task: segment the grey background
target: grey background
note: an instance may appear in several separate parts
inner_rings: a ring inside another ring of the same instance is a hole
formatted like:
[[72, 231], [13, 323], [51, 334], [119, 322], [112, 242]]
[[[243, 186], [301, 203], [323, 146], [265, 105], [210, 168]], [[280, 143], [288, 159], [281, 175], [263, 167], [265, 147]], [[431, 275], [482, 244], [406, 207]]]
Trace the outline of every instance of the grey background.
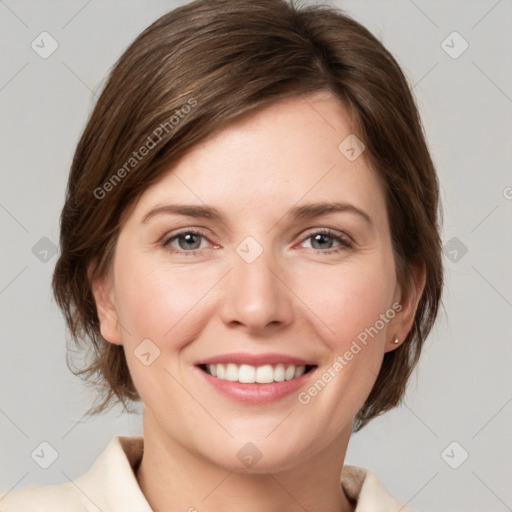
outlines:
[[[372, 468], [390, 494], [419, 511], [512, 511], [512, 373], [510, 369], [512, 350], [512, 175], [511, 171], [512, 79], [512, 5], [509, 0], [457, 1], [396, 0], [388, 1], [332, 1], [370, 29], [398, 59], [413, 86], [441, 183], [444, 218], [443, 235], [447, 281], [440, 318], [426, 345], [420, 364], [411, 380], [404, 405], [373, 421], [367, 428], [352, 437], [345, 463]], [[29, 485], [65, 482], [85, 472], [113, 436], [142, 434], [140, 414], [118, 416], [120, 408], [86, 423], [83, 416], [92, 399], [89, 391], [65, 366], [65, 324], [51, 296], [50, 281], [55, 259], [50, 248], [58, 241], [58, 221], [73, 151], [105, 76], [120, 54], [141, 30], [181, 1], [26, 1], [0, 0], [0, 35], [3, 52], [0, 80], [1, 122], [1, 161], [0, 220], [2, 237], [0, 274], [1, 342], [0, 369], [1, 492]], [[45, 440], [58, 452], [58, 457], [48, 469], [41, 468], [30, 455]], [[59, 48], [45, 60], [30, 45], [45, 30], [58, 42]], [[470, 46], [455, 59], [444, 50], [459, 53], [464, 42], [451, 34], [456, 30]]]

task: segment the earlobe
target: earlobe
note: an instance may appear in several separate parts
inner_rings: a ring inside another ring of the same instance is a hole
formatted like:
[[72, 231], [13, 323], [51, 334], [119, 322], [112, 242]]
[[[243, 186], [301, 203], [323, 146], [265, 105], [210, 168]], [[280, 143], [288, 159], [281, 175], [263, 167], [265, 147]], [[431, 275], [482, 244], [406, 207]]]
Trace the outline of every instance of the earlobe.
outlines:
[[426, 271], [425, 264], [423, 261], [415, 264], [411, 267], [411, 279], [407, 290], [402, 294], [400, 302], [401, 308], [399, 315], [397, 315], [396, 322], [393, 327], [393, 331], [390, 332], [391, 338], [389, 341], [387, 351], [397, 349], [408, 335], [413, 326], [418, 305], [424, 290], [426, 279]]
[[120, 333], [118, 317], [115, 305], [114, 293], [111, 276], [107, 274], [98, 278], [91, 278], [91, 287], [96, 306], [97, 315], [99, 320], [101, 336], [107, 341], [111, 343], [121, 345], [122, 341]]

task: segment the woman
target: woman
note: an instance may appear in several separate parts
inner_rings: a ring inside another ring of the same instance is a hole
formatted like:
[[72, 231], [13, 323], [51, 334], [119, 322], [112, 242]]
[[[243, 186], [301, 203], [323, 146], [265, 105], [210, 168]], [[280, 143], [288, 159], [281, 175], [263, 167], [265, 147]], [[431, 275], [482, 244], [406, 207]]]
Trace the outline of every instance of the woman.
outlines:
[[377, 416], [398, 405], [437, 314], [443, 281], [438, 216], [438, 182], [409, 87], [396, 61], [374, 36], [340, 11], [324, 6], [296, 6], [284, 0], [208, 2], [196, 0], [165, 15], [144, 31], [126, 51], [113, 70], [81, 138], [74, 157], [61, 222], [61, 254], [54, 273], [54, 292], [75, 340], [94, 349], [94, 361], [81, 372], [100, 389], [92, 415], [103, 411], [117, 402], [143, 401], [143, 437], [115, 437], [88, 473], [73, 482], [15, 490], [0, 496], [1, 511], [59, 510], [74, 511], [283, 510], [394, 511], [411, 509], [388, 495], [371, 470], [343, 464], [350, 436]]

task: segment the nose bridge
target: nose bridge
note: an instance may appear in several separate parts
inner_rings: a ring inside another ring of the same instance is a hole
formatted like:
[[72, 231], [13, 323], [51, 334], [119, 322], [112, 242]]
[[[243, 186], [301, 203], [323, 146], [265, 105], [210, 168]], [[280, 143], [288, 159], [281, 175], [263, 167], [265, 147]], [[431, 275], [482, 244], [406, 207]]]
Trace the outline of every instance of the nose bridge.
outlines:
[[224, 321], [228, 323], [233, 322], [243, 324], [251, 330], [260, 330], [271, 324], [284, 324], [290, 321], [291, 313], [290, 292], [278, 277], [280, 265], [271, 248], [264, 248], [253, 236], [248, 236], [236, 247], [232, 260], [232, 270], [229, 274], [229, 285], [224, 301], [223, 311]]

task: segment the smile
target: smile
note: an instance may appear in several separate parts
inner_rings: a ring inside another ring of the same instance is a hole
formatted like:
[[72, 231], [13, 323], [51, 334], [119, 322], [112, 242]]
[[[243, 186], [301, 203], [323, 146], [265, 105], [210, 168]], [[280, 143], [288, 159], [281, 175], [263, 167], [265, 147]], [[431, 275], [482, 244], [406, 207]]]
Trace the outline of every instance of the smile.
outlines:
[[282, 399], [299, 391], [314, 374], [318, 366], [315, 359], [306, 359], [289, 354], [269, 353], [252, 354], [239, 352], [240, 353], [221, 354], [203, 359], [195, 362], [195, 368], [210, 388], [234, 401], [256, 404], [268, 403]]
[[278, 382], [289, 381], [300, 377], [315, 367], [311, 365], [277, 364], [274, 365], [268, 364], [257, 366], [246, 364], [239, 364], [230, 363], [226, 364], [208, 364], [198, 365], [201, 369], [210, 375], [220, 380], [250, 384], [256, 383], [261, 384], [268, 384], [274, 382]]

